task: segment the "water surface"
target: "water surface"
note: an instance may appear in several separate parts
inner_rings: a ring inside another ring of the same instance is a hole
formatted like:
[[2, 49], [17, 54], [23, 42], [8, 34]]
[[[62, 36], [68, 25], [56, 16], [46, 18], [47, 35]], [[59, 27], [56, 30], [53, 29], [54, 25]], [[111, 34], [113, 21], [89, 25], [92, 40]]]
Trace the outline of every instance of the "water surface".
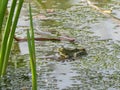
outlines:
[[[119, 21], [114, 20], [111, 18], [105, 16], [96, 10], [89, 6], [85, 0], [42, 0], [41, 2], [38, 0], [39, 4], [33, 1], [32, 4], [34, 22], [35, 34], [36, 37], [47, 37], [46, 35], [52, 35], [48, 33], [52, 33], [53, 37], [58, 37], [57, 32], [61, 35], [69, 36], [70, 37], [74, 37], [76, 40], [74, 44], [66, 41], [56, 42], [47, 41], [43, 42], [39, 41], [36, 42], [37, 67], [38, 81], [38, 90], [120, 90], [120, 84], [119, 86], [120, 80], [120, 49], [119, 51], [120, 45], [119, 40], [120, 30]], [[9, 64], [8, 73], [6, 77], [1, 85], [3, 90], [9, 89], [10, 90], [19, 90], [24, 88], [28, 88], [30, 90], [31, 86], [31, 73], [29, 67], [29, 62], [27, 46], [26, 42], [22, 43], [19, 43], [19, 47], [21, 51], [18, 51], [18, 53], [14, 53], [15, 49], [13, 49], [13, 54], [12, 52]], [[59, 62], [55, 59], [42, 59], [41, 57], [49, 55], [55, 55], [57, 52], [57, 48], [62, 46], [80, 46], [84, 47], [87, 51], [88, 55], [81, 58], [76, 58], [75, 61], [71, 61]], [[18, 25], [18, 28], [16, 32], [16, 37], [26, 37], [26, 30], [29, 29], [29, 22], [27, 6], [27, 1], [24, 5]], [[120, 8], [120, 2], [116, 0], [110, 0], [100, 1], [90, 0], [97, 5], [105, 10], [109, 10], [109, 8], [113, 8], [113, 15], [120, 19], [119, 14]], [[41, 31], [47, 33], [44, 36], [40, 35]]]

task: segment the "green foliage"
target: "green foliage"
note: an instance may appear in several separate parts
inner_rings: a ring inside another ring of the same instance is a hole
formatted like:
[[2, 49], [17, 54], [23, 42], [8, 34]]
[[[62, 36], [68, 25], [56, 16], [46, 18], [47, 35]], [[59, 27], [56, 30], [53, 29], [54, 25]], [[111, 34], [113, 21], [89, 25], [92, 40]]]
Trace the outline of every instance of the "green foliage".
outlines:
[[5, 14], [7, 8], [8, 0], [0, 0], [0, 34], [2, 30], [3, 21]]
[[[0, 77], [2, 77], [6, 72], [6, 70], [8, 62], [11, 49], [13, 41], [16, 28], [18, 20], [20, 13], [23, 3], [24, 0], [19, 0], [18, 4], [17, 5], [17, 0], [12, 0], [12, 2], [9, 14], [7, 20], [6, 24], [5, 22], [5, 27], [3, 35], [3, 37], [0, 49]], [[32, 75], [32, 86], [33, 90], [37, 90], [37, 86], [36, 71], [36, 61], [35, 50], [34, 37], [33, 22], [32, 20], [31, 7], [29, 3], [29, 7], [30, 21], [30, 31], [27, 31], [28, 43], [29, 50], [30, 54], [30, 63]], [[5, 12], [7, 8], [8, 0], [0, 0], [0, 33], [1, 35], [2, 25], [3, 27], [3, 22], [5, 14]]]
[[[14, 35], [16, 28], [19, 16], [23, 3], [24, 0], [19, 0], [18, 4], [17, 6], [17, 2], [16, 4], [17, 0], [12, 0], [12, 2], [10, 11], [5, 27], [3, 37], [1, 46], [0, 55], [0, 77], [1, 77], [5, 74], [8, 61], [10, 53], [10, 51], [11, 49], [14, 36]], [[6, 3], [0, 7], [0, 11], [1, 9], [0, 14], [1, 14], [0, 17], [0, 21], [1, 21], [0, 25], [0, 29], [1, 31], [3, 19], [5, 14], [2, 15], [3, 11], [1, 10], [4, 9], [4, 14], [6, 10], [6, 4], [7, 4], [5, 0], [2, 0], [1, 3], [1, 4], [4, 3]]]
[[[17, 5], [17, 0], [12, 0], [12, 2], [9, 14], [7, 20], [7, 22], [5, 24], [5, 29], [3, 29], [4, 31], [2, 42], [0, 49], [0, 77], [1, 77], [5, 74], [8, 62], [11, 49], [14, 36], [18, 20], [19, 16], [22, 6], [24, 0], [19, 0], [18, 4]], [[37, 90], [37, 86], [36, 71], [36, 63], [35, 50], [34, 37], [33, 22], [32, 20], [31, 7], [29, 3], [29, 7], [30, 21], [30, 31], [27, 31], [28, 43], [30, 55], [30, 63], [32, 75], [32, 86], [33, 90]], [[6, 9], [7, 9], [8, 0], [1, 0], [0, 3], [0, 34], [1, 34], [3, 23], [4, 18]]]
[[37, 90], [37, 83], [36, 70], [36, 62], [35, 49], [34, 36], [34, 31], [33, 26], [32, 15], [31, 6], [29, 2], [29, 8], [30, 22], [30, 31], [27, 31], [28, 45], [30, 56], [30, 63], [32, 75], [32, 90]]

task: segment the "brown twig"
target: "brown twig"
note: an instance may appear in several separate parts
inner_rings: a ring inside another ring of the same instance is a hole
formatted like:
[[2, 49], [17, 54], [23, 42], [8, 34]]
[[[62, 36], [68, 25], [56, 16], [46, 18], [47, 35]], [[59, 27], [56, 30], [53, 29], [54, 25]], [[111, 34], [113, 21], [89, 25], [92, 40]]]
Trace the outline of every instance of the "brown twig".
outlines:
[[[64, 40], [65, 41], [74, 42], [76, 40], [73, 38], [65, 38], [62, 37], [58, 38], [33, 38], [37, 41], [60, 41]], [[23, 42], [28, 40], [25, 38], [19, 38], [14, 36], [14, 39], [19, 42]]]

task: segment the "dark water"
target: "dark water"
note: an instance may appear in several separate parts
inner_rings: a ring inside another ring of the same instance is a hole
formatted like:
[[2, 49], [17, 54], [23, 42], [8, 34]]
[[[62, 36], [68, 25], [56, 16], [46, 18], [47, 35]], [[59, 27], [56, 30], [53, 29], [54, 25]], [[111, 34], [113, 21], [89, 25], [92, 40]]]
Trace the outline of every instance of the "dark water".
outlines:
[[[66, 41], [57, 42], [53, 42], [49, 41], [41, 42], [40, 41], [36, 42], [37, 69], [38, 80], [38, 90], [120, 90], [120, 84], [119, 86], [120, 80], [120, 49], [119, 51], [120, 45], [119, 40], [120, 32], [120, 27], [119, 20], [115, 20], [110, 17], [105, 16], [98, 11], [91, 7], [87, 4], [86, 0], [41, 0], [43, 1], [37, 0], [40, 2], [33, 1], [32, 6], [34, 22], [35, 34], [36, 37], [57, 37], [58, 33], [65, 36], [74, 37], [76, 40], [74, 44]], [[27, 46], [26, 42], [22, 42], [14, 45], [11, 55], [7, 75], [2, 80], [1, 86], [1, 90], [31, 90], [31, 73], [29, 67], [29, 62]], [[73, 47], [80, 46], [84, 47], [87, 51], [88, 55], [81, 58], [76, 58], [75, 61], [71, 61], [59, 62], [55, 59], [44, 59], [40, 57], [45, 57], [51, 55], [55, 56], [57, 52], [57, 48], [63, 46], [68, 47], [75, 46]], [[102, 1], [98, 0], [91, 0], [91, 2], [103, 9], [108, 10], [112, 8], [112, 14], [119, 19], [120, 17], [120, 2], [117, 0], [106, 0]], [[16, 37], [26, 37], [26, 30], [29, 29], [29, 20], [27, 11], [28, 4], [29, 3], [25, 2], [18, 25], [16, 33]], [[43, 34], [45, 35], [40, 35], [40, 33]]]
[[107, 7], [107, 5], [108, 5], [113, 1], [111, 0], [101, 0], [103, 1], [99, 0], [89, 0], [92, 2], [96, 5], [102, 7]]
[[79, 0], [37, 0], [39, 4], [40, 4], [43, 9], [54, 9], [52, 8], [57, 9], [65, 9], [69, 8], [73, 5], [79, 3]]

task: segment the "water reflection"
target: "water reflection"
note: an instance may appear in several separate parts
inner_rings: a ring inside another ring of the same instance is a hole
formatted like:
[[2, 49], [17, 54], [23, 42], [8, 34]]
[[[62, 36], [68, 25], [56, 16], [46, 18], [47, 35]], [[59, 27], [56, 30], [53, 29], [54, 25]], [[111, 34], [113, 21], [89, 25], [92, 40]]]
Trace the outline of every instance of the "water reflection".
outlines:
[[36, 0], [41, 4], [42, 8], [47, 9], [54, 9], [52, 8], [59, 9], [66, 9], [70, 7], [77, 2], [79, 2], [79, 0]]

